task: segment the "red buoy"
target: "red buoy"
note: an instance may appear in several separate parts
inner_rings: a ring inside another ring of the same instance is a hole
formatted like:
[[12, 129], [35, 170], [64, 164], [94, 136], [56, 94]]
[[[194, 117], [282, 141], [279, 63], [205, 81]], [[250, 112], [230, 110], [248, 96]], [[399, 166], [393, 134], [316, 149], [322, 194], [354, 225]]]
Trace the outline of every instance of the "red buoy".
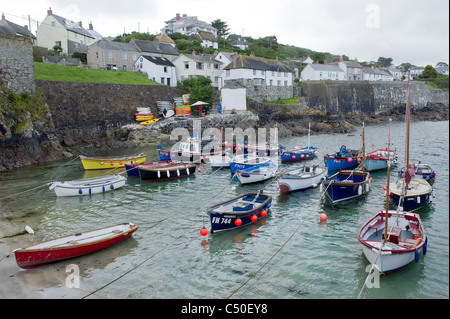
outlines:
[[349, 163], [352, 162], [352, 158], [349, 157], [347, 160]]
[[264, 217], [268, 216], [267, 215], [267, 212], [264, 210], [261, 211], [261, 216]]
[[235, 224], [236, 226], [240, 226], [242, 224], [242, 220], [238, 218], [236, 219], [235, 220]]
[[200, 234], [203, 236], [206, 236], [208, 234], [208, 230], [204, 227], [200, 230]]
[[252, 222], [256, 222], [257, 220], [257, 216], [256, 215], [252, 215], [251, 220]]

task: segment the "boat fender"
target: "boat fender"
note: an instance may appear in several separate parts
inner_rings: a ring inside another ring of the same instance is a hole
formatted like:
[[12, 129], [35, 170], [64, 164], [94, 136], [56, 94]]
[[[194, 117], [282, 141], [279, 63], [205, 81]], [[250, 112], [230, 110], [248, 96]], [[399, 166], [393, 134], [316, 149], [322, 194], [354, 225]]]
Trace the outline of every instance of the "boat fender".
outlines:
[[190, 170], [188, 167], [186, 170], [187, 175], [190, 175]]
[[80, 190], [78, 191], [81, 196], [82, 193], [82, 189], [78, 189]]
[[114, 189], [114, 185], [112, 183], [110, 186], [111, 191], [112, 190]]
[[179, 178], [180, 174], [180, 173], [178, 169], [177, 170], [177, 175]]
[[413, 248], [419, 245], [422, 240], [420, 237], [416, 237], [415, 240], [416, 240], [413, 246]]
[[158, 178], [160, 178], [160, 170], [158, 170], [157, 175]]
[[105, 186], [102, 186], [102, 191], [105, 192]]
[[34, 234], [34, 230], [29, 226], [25, 226], [25, 231], [28, 233], [33, 235]]
[[368, 193], [370, 189], [370, 182], [368, 182], [366, 186], [366, 192]]
[[320, 186], [320, 191], [322, 194], [323, 190], [323, 183], [321, 183]]
[[419, 205], [421, 203], [420, 196], [417, 196], [417, 200], [416, 200]]
[[93, 194], [92, 193], [92, 191], [90, 187], [89, 189], [89, 195]]
[[312, 187], [315, 188], [318, 186], [315, 182], [313, 185], [312, 183]]
[[168, 179], [170, 176], [170, 172], [168, 169], [166, 172]]
[[358, 188], [358, 195], [362, 195], [362, 185], [359, 185]]
[[419, 260], [419, 253], [416, 249], [415, 254], [415, 262], [418, 262]]
[[427, 252], [427, 247], [428, 237], [426, 237], [425, 242], [423, 249], [423, 255], [425, 256]]

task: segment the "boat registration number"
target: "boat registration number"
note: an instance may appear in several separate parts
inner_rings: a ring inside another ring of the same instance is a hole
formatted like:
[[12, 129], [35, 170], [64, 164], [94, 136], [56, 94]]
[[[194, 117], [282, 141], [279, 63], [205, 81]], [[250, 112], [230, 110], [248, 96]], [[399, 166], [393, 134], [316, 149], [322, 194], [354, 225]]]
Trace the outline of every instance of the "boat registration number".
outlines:
[[213, 217], [212, 222], [212, 223], [219, 224], [231, 224], [232, 219], [230, 218], [217, 217]]

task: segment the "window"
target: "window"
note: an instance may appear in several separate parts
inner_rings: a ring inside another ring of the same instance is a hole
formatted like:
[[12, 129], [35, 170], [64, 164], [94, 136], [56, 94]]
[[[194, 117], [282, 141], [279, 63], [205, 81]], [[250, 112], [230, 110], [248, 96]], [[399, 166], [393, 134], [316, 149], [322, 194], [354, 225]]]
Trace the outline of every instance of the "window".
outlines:
[[169, 72], [167, 71], [167, 67], [164, 67], [164, 73], [165, 73]]
[[52, 21], [51, 23], [51, 27], [52, 25], [54, 27], [55, 25], [55, 21]]
[[127, 66], [125, 65], [123, 65], [123, 70], [126, 71], [127, 71]]
[[184, 62], [184, 67], [185, 69], [189, 69], [189, 62], [187, 61]]
[[261, 75], [265, 76], [263, 75], [265, 75], [265, 71], [263, 69], [261, 72]]
[[197, 62], [196, 65], [196, 69], [203, 70], [204, 68], [204, 67], [203, 63], [201, 63]]
[[164, 83], [165, 79], [164, 77], [161, 77], [161, 82], [159, 83], [164, 84], [165, 84], [165, 81]]
[[256, 75], [256, 70], [253, 70], [253, 75]]
[[207, 63], [207, 69], [211, 69], [211, 63]]
[[57, 46], [61, 46], [61, 41], [55, 41], [55, 45]]
[[226, 76], [229, 77], [230, 75], [230, 70], [226, 70]]
[[98, 60], [99, 56], [98, 52], [96, 52], [95, 55], [96, 60]]
[[281, 81], [279, 79], [277, 82], [278, 87], [279, 86], [281, 86]]
[[112, 60], [113, 58], [113, 52], [112, 51], [108, 51], [108, 59]]
[[219, 77], [216, 76], [215, 79], [215, 83], [218, 83], [219, 81]]
[[126, 61], [127, 59], [127, 53], [122, 53], [122, 60]]

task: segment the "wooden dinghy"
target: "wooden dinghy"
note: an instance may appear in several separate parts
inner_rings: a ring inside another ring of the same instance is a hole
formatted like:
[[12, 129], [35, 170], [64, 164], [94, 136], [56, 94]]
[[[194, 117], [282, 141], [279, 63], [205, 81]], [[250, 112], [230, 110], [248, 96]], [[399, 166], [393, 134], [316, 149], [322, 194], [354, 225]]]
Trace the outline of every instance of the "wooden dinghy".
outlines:
[[317, 187], [326, 177], [328, 171], [326, 167], [322, 166], [308, 164], [294, 170], [288, 172], [280, 176], [278, 180], [279, 187], [281, 193], [287, 193], [304, 189]]
[[262, 191], [257, 193], [249, 193], [221, 203], [211, 207], [207, 211], [210, 217], [211, 227], [211, 232], [213, 233], [238, 228], [255, 222], [261, 217], [265, 217], [267, 214], [267, 210], [271, 207], [272, 197], [268, 195], [262, 194]]
[[345, 145], [342, 145], [339, 151], [331, 155], [327, 154], [324, 157], [324, 161], [329, 171], [337, 170], [342, 169], [348, 169], [357, 166], [361, 161], [362, 155], [362, 151], [358, 150], [347, 149]]
[[124, 167], [125, 163], [136, 164], [143, 164], [146, 160], [146, 156], [142, 153], [138, 154], [121, 156], [107, 157], [88, 157], [81, 155], [80, 156], [83, 166], [85, 170], [108, 169], [122, 167]]
[[95, 178], [62, 182], [54, 182], [50, 185], [49, 189], [54, 191], [58, 197], [71, 196], [93, 195], [94, 194], [103, 193], [117, 189], [125, 185], [126, 178], [124, 176], [116, 174], [118, 175], [111, 175]]
[[267, 161], [269, 162], [254, 166], [240, 170], [240, 169], [235, 172], [241, 184], [246, 184], [260, 182], [264, 181], [276, 176], [278, 168], [278, 164], [271, 160]]
[[131, 223], [125, 223], [116, 225], [53, 239], [14, 250], [16, 261], [19, 267], [26, 269], [35, 268], [53, 262], [64, 260], [70, 258], [76, 257], [90, 253], [106, 248], [119, 242], [131, 237], [132, 233], [136, 231], [139, 227]]
[[196, 165], [192, 163], [185, 163], [168, 162], [150, 166], [142, 165], [138, 165], [139, 174], [141, 182], [145, 182], [158, 181], [164, 180], [177, 179], [189, 176], [195, 174], [196, 170]]

